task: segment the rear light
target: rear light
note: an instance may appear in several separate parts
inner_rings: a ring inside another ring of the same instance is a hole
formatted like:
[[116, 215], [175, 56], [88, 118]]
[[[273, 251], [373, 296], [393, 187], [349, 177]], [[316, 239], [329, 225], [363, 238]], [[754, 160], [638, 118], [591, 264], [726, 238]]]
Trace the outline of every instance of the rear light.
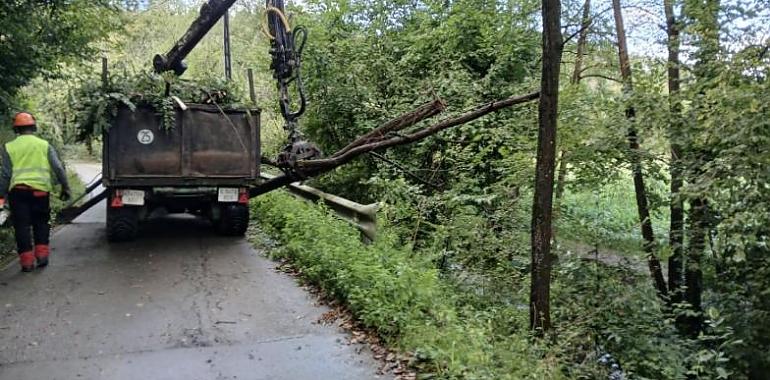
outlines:
[[123, 207], [122, 195], [122, 191], [120, 190], [115, 190], [111, 201], [110, 206], [114, 208], [118, 208]]
[[248, 204], [249, 200], [248, 188], [240, 188], [239, 192], [239, 196], [238, 203], [243, 204]]

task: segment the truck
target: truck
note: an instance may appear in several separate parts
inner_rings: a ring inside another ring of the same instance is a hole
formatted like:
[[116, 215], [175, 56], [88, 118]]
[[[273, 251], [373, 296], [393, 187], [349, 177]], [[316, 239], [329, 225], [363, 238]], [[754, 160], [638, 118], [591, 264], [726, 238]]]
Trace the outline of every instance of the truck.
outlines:
[[226, 109], [210, 104], [180, 104], [175, 107], [175, 126], [161, 129], [160, 116], [150, 107], [120, 108], [111, 127], [104, 132], [103, 139], [102, 182], [108, 203], [106, 219], [107, 238], [111, 241], [132, 240], [137, 234], [140, 222], [157, 212], [178, 213], [189, 213], [210, 219], [217, 231], [226, 235], [244, 235], [249, 223], [249, 190], [259, 180], [260, 158], [260, 109]]

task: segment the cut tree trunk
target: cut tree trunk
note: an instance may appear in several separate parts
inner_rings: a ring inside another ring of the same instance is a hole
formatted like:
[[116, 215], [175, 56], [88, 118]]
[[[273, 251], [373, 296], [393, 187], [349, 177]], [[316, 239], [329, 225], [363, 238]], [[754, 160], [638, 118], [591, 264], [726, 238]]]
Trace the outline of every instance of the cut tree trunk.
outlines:
[[[629, 106], [625, 113], [630, 123], [627, 135], [629, 144], [634, 186], [642, 236], [644, 241], [644, 249], [647, 255], [649, 268], [657, 293], [663, 300], [667, 300], [667, 287], [659, 259], [657, 258], [654, 234], [651, 221], [642, 165], [637, 132], [633, 124], [635, 117], [635, 109]], [[624, 92], [629, 93], [633, 91], [632, 75], [621, 8], [619, 0], [612, 0], [618, 41], [618, 49], [620, 69], [624, 85]]]
[[543, 51], [541, 81], [541, 93], [538, 112], [538, 146], [537, 150], [534, 197], [531, 226], [531, 277], [530, 300], [530, 327], [541, 335], [551, 328], [550, 309], [551, 259], [552, 212], [557, 131], [559, 88], [559, 80], [563, 43], [561, 31], [561, 0], [542, 0], [543, 31], [542, 40]]
[[434, 125], [410, 133], [397, 135], [389, 137], [385, 135], [377, 140], [359, 138], [360, 144], [354, 146], [341, 153], [335, 153], [330, 158], [311, 160], [302, 160], [297, 162], [298, 169], [303, 172], [328, 171], [349, 162], [353, 159], [367, 152], [381, 149], [385, 149], [408, 144], [423, 139], [446, 129], [470, 122], [490, 113], [518, 104], [529, 102], [538, 98], [539, 91], [521, 96], [517, 96], [499, 101], [492, 102], [482, 105], [471, 111], [442, 121]]

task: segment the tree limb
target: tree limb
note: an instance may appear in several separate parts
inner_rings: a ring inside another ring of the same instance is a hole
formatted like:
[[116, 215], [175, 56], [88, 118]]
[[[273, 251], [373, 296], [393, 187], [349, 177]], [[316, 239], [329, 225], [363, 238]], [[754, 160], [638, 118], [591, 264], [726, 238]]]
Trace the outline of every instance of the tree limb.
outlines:
[[445, 110], [446, 105], [440, 98], [433, 101], [422, 105], [416, 109], [406, 114], [400, 116], [385, 123], [368, 133], [358, 138], [336, 153], [331, 157], [335, 157], [345, 153], [358, 146], [381, 140], [389, 133], [399, 131], [414, 125], [421, 121], [437, 115]]
[[[387, 137], [380, 132], [388, 125], [397, 126], [396, 130], [405, 128], [416, 123], [415, 114], [423, 115], [422, 119], [427, 118], [426, 114], [436, 112], [436, 109], [424, 114], [417, 112], [421, 110], [427, 112], [426, 104], [416, 110], [395, 119], [402, 122], [392, 124], [388, 123], [363, 136], [328, 158], [309, 160], [301, 160], [297, 162], [296, 169], [301, 175], [294, 173], [285, 173], [255, 187], [250, 190], [250, 197], [255, 197], [305, 178], [320, 175], [344, 164], [363, 154], [379, 149], [384, 149], [407, 144], [420, 140], [449, 128], [467, 123], [489, 114], [517, 104], [525, 103], [539, 98], [540, 92], [536, 91], [525, 95], [511, 97], [500, 101], [496, 101], [481, 105], [470, 111], [442, 121], [434, 125], [420, 129], [410, 134]], [[411, 124], [407, 123], [408, 119], [412, 121]]]
[[431, 126], [406, 135], [396, 136], [386, 139], [370, 143], [357, 146], [341, 154], [336, 154], [329, 158], [312, 160], [304, 160], [296, 162], [298, 169], [303, 172], [323, 171], [327, 171], [349, 162], [360, 155], [373, 150], [393, 147], [408, 144], [425, 138], [441, 131], [452, 127], [470, 122], [490, 113], [518, 104], [525, 103], [539, 98], [539, 92], [534, 92], [521, 96], [516, 96], [500, 101], [491, 102], [478, 107], [471, 111], [443, 121]]
[[617, 82], [619, 83], [623, 83], [623, 81], [619, 79], [601, 74], [595, 73], [591, 74], [580, 75], [580, 79], [588, 78], [592, 78], [592, 77], [604, 79]]

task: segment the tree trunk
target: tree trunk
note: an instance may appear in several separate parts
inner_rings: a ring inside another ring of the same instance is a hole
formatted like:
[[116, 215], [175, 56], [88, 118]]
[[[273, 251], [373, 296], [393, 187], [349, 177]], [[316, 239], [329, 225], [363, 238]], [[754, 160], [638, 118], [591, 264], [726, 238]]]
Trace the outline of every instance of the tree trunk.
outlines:
[[587, 43], [588, 30], [591, 23], [590, 16], [590, 0], [585, 0], [582, 12], [581, 26], [577, 43], [577, 51], [575, 61], [575, 65], [571, 81], [572, 84], [576, 84], [580, 82], [581, 78], [583, 58], [585, 54], [585, 50]]
[[671, 149], [670, 173], [671, 177], [670, 192], [670, 217], [669, 242], [672, 254], [668, 262], [668, 288], [670, 292], [670, 303], [674, 304], [682, 302], [683, 271], [684, 202], [680, 194], [683, 183], [683, 172], [681, 163], [682, 149], [678, 142], [681, 125], [680, 115], [681, 111], [681, 103], [678, 98], [680, 89], [679, 30], [673, 6], [673, 0], [664, 0], [664, 9], [666, 17], [668, 44], [668, 85], [670, 104], [671, 124], [669, 128], [669, 134]]
[[554, 211], [555, 215], [559, 213], [559, 207], [562, 199], [566, 184], [567, 168], [567, 153], [565, 150], [561, 150], [560, 154], [558, 175], [556, 183], [555, 196], [554, 194], [555, 201], [554, 205], [555, 207]]
[[693, 338], [697, 337], [703, 326], [703, 318], [701, 314], [701, 296], [703, 288], [702, 279], [701, 259], [705, 248], [705, 242], [707, 227], [707, 203], [703, 198], [697, 197], [690, 202], [690, 233], [688, 254], [685, 272], [685, 279], [686, 283], [685, 294], [685, 300], [696, 313], [685, 316], [685, 331]]
[[[590, 16], [590, 9], [591, 5], [590, 0], [585, 0], [583, 7], [581, 27], [577, 43], [577, 50], [574, 68], [570, 83], [576, 85], [580, 83], [584, 56], [587, 43], [588, 30], [591, 23]], [[568, 172], [568, 153], [562, 146], [559, 157], [559, 167], [554, 198], [554, 213], [553, 218], [555, 223], [559, 220], [561, 212], [561, 203], [566, 184], [566, 180]], [[555, 226], [553, 232], [553, 243], [558, 246], [557, 242], [558, 230]]]
[[[695, 194], [689, 198], [690, 207], [688, 227], [688, 245], [684, 264], [685, 270], [684, 276], [685, 284], [684, 299], [692, 309], [690, 315], [686, 316], [684, 329], [691, 337], [697, 337], [703, 327], [703, 317], [701, 307], [701, 297], [703, 289], [701, 263], [705, 248], [705, 239], [709, 224], [708, 205], [704, 194]], [[721, 5], [720, 0], [690, 0], [685, 2], [684, 12], [690, 18], [694, 39], [695, 51], [693, 55], [695, 62], [693, 69], [695, 80], [696, 91], [701, 94], [705, 93], [707, 88], [713, 86], [714, 68], [719, 50], [719, 33], [720, 27], [718, 18]], [[684, 153], [689, 167], [689, 182], [698, 183], [702, 174], [704, 165], [711, 161], [711, 147], [700, 145], [696, 142], [689, 142], [687, 149]], [[698, 108], [708, 107], [708, 104], [696, 104]]]
[[[634, 107], [627, 107], [625, 116], [629, 119], [628, 138], [633, 178], [635, 190], [637, 207], [640, 221], [641, 231], [644, 242], [644, 249], [648, 258], [648, 266], [658, 294], [663, 299], [667, 299], [667, 289], [660, 262], [657, 257], [655, 240], [650, 215], [641, 161], [637, 131], [633, 125], [635, 117], [635, 111]], [[620, 0], [612, 0], [617, 34], [620, 69], [624, 85], [624, 92], [629, 93], [633, 90], [632, 75], [621, 9]]]
[[[566, 179], [568, 170], [567, 152], [561, 149], [558, 162], [558, 171], [555, 188], [553, 211], [553, 220], [552, 237], [553, 245], [558, 248], [559, 246], [558, 239], [559, 235], [558, 222], [561, 217], [561, 207], [563, 195], [566, 185]], [[559, 259], [555, 255], [552, 255], [555, 261]]]
[[551, 325], [550, 316], [551, 247], [552, 209], [555, 163], [559, 80], [563, 40], [561, 32], [561, 0], [542, 0], [543, 33], [542, 37], [543, 51], [541, 82], [541, 92], [538, 113], [539, 126], [535, 181], [535, 190], [533, 206], [531, 230], [532, 259], [531, 268], [530, 311], [530, 326], [540, 334], [550, 329]]

